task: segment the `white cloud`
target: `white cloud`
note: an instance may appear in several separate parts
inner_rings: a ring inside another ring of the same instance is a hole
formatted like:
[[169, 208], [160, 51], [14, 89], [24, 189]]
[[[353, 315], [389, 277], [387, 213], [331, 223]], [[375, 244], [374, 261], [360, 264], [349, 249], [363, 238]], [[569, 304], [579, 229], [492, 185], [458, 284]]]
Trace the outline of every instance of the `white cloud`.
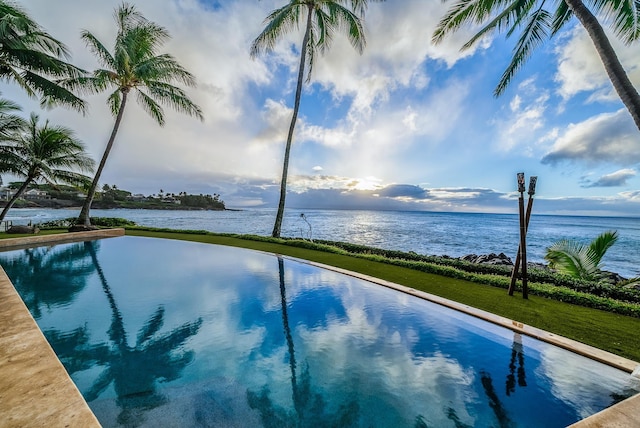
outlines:
[[[559, 85], [558, 92], [565, 100], [583, 92], [593, 92], [589, 101], [620, 101], [610, 82], [601, 60], [598, 56], [593, 43], [582, 26], [576, 25], [565, 37], [561, 38], [556, 49], [558, 60], [558, 68], [555, 78]], [[619, 59], [636, 88], [640, 85], [640, 52], [634, 44], [627, 46], [621, 42], [605, 26], [605, 31]]]
[[579, 161], [593, 164], [598, 163], [613, 163], [623, 165], [631, 165], [640, 162], [640, 143], [637, 136], [637, 130], [626, 109], [621, 109], [614, 113], [604, 113], [593, 117], [577, 124], [570, 124], [564, 134], [557, 139], [550, 152], [545, 155], [542, 160], [543, 163], [555, 164], [564, 161]]

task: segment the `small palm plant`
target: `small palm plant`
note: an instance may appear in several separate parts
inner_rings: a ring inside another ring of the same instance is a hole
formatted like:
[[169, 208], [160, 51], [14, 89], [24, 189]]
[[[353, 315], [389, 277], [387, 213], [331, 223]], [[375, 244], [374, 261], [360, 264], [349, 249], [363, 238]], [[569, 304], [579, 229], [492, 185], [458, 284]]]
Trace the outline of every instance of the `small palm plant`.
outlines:
[[601, 261], [607, 250], [617, 241], [618, 237], [617, 231], [606, 231], [593, 240], [588, 246], [582, 243], [572, 240], [563, 239], [555, 243], [548, 248], [546, 253], [545, 258], [549, 263], [549, 267], [563, 273], [578, 279], [589, 281], [600, 281], [604, 279], [601, 269], [602, 266]]

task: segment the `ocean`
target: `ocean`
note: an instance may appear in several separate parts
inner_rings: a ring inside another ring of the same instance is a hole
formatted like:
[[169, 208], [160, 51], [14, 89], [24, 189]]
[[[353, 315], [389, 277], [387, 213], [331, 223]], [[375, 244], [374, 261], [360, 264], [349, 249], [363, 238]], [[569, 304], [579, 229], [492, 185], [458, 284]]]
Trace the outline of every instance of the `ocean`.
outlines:
[[[519, 220], [516, 214], [456, 213], [402, 211], [310, 210], [287, 209], [282, 230], [282, 236], [342, 241], [387, 249], [415, 252], [421, 254], [460, 257], [470, 254], [504, 253], [514, 260], [519, 242]], [[618, 242], [608, 250], [603, 260], [603, 269], [618, 273], [626, 278], [640, 276], [640, 218], [539, 215], [532, 215], [527, 236], [527, 253], [529, 262], [544, 262], [545, 249], [560, 239], [570, 239], [588, 243], [604, 231], [617, 229], [619, 236]], [[176, 229], [194, 229], [222, 233], [270, 235], [275, 217], [275, 209], [260, 209], [236, 211], [195, 211], [115, 209], [111, 210], [92, 210], [90, 215], [98, 217], [119, 217], [129, 219], [140, 225]], [[51, 220], [77, 216], [80, 210], [64, 209], [11, 209], [5, 220], [12, 220], [14, 224], [40, 223]]]

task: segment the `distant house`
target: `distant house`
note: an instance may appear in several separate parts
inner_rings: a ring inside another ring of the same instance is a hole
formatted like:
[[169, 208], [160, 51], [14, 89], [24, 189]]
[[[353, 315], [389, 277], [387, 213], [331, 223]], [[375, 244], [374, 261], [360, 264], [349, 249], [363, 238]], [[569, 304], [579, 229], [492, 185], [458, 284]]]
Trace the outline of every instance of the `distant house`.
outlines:
[[8, 201], [9, 200], [15, 195], [15, 191], [14, 190], [7, 187], [3, 187], [1, 188], [0, 189], [0, 200]]
[[164, 203], [170, 203], [177, 204], [181, 204], [181, 201], [178, 199], [171, 196], [167, 196], [162, 199], [163, 204]]
[[137, 202], [144, 201], [148, 198], [144, 195], [142, 194], [132, 194], [126, 197], [128, 198], [126, 199]]
[[44, 191], [37, 189], [31, 189], [27, 191], [21, 196], [25, 199], [30, 200], [35, 200], [50, 199], [50, 195], [45, 191]]

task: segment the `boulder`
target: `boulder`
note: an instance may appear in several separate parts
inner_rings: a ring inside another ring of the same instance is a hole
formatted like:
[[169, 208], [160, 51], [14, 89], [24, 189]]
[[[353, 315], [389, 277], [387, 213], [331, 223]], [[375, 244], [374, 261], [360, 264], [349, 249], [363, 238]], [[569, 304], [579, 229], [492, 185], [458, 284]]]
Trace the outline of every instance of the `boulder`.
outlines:
[[497, 254], [492, 253], [483, 255], [470, 254], [465, 256], [461, 258], [462, 260], [473, 263], [478, 264], [498, 265], [513, 266], [513, 263], [511, 259], [503, 253]]
[[39, 228], [36, 226], [16, 225], [12, 225], [7, 231], [8, 234], [35, 234], [39, 233]]

